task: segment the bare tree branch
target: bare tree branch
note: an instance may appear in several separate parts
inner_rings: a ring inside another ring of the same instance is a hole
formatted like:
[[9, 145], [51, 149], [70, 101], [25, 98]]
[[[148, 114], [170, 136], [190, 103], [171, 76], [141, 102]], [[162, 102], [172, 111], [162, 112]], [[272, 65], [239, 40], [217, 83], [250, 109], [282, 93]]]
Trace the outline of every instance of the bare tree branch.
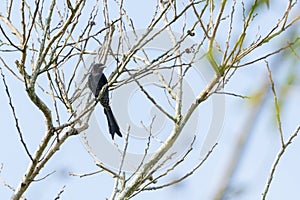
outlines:
[[300, 126], [298, 126], [294, 133], [289, 137], [279, 151], [277, 155], [271, 168], [270, 174], [265, 187], [264, 191], [262, 195], [262, 200], [265, 200], [267, 195], [268, 194], [271, 183], [273, 180], [274, 174], [276, 170], [279, 163], [279, 162], [284, 154], [288, 146], [290, 146], [290, 145], [295, 137], [297, 136], [300, 130]]
[[13, 105], [12, 100], [7, 83], [6, 84], [5, 76], [3, 72], [1, 67], [0, 66], [0, 70], [2, 78], [3, 83], [5, 87], [6, 92], [9, 102], [10, 107], [12, 111], [13, 117], [15, 121], [15, 125], [17, 130], [18, 131], [21, 143], [25, 150], [28, 156], [33, 163], [33, 159], [31, 154], [27, 146], [25, 140], [24, 142], [23, 134], [19, 125], [19, 121], [16, 115], [15, 107]]

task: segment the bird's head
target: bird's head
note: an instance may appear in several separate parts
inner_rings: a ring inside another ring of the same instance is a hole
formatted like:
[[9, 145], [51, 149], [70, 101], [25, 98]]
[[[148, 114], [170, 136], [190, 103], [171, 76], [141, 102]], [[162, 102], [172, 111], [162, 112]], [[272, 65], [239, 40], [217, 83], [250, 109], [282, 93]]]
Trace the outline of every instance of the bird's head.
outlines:
[[100, 63], [95, 63], [97, 64], [93, 64], [93, 66], [91, 68], [91, 72], [90, 73], [95, 75], [98, 74], [102, 74], [103, 72], [103, 70], [106, 66], [104, 64]]

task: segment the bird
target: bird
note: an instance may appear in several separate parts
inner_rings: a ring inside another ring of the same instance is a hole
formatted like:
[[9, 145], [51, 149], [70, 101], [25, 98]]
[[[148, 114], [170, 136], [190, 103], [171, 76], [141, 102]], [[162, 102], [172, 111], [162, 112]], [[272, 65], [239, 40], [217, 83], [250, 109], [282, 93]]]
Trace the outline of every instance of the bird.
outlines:
[[122, 137], [119, 126], [109, 104], [109, 91], [107, 86], [100, 99], [98, 97], [100, 92], [104, 85], [108, 83], [107, 79], [103, 71], [105, 67], [105, 65], [101, 63], [96, 63], [91, 66], [91, 70], [88, 79], [88, 86], [91, 91], [95, 97], [96, 101], [100, 101], [100, 103], [103, 107], [104, 108], [104, 112], [106, 116], [109, 129], [109, 133], [110, 133], [113, 140], [114, 140], [115, 133], [116, 134], [121, 137]]

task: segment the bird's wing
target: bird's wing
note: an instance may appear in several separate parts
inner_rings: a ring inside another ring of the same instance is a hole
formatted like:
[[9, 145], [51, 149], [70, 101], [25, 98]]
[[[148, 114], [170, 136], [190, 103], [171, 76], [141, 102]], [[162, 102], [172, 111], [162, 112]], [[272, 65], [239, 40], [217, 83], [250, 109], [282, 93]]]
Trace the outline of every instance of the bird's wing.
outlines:
[[97, 92], [98, 88], [98, 83], [100, 79], [101, 75], [99, 74], [93, 75], [95, 74], [90, 74], [90, 76], [88, 78], [88, 86], [91, 91], [94, 95], [96, 97], [98, 96], [99, 92], [98, 90]]
[[[107, 85], [107, 80], [104, 74], [102, 74], [100, 78], [100, 75], [99, 78], [97, 80], [97, 84], [95, 94], [96, 92], [96, 96], [98, 96], [102, 88], [106, 83]], [[104, 95], [107, 94], [108, 96], [108, 88], [106, 88], [106, 93], [105, 91]]]

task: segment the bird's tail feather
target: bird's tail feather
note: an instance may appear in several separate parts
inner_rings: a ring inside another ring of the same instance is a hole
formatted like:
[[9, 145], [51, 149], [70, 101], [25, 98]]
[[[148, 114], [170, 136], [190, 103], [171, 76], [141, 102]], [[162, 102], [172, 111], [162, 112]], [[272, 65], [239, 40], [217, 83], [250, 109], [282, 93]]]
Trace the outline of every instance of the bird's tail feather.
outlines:
[[109, 131], [112, 137], [113, 140], [114, 138], [115, 132], [118, 136], [122, 137], [122, 134], [121, 133], [117, 122], [110, 107], [105, 107], [104, 110], [105, 115], [106, 115], [109, 127]]

